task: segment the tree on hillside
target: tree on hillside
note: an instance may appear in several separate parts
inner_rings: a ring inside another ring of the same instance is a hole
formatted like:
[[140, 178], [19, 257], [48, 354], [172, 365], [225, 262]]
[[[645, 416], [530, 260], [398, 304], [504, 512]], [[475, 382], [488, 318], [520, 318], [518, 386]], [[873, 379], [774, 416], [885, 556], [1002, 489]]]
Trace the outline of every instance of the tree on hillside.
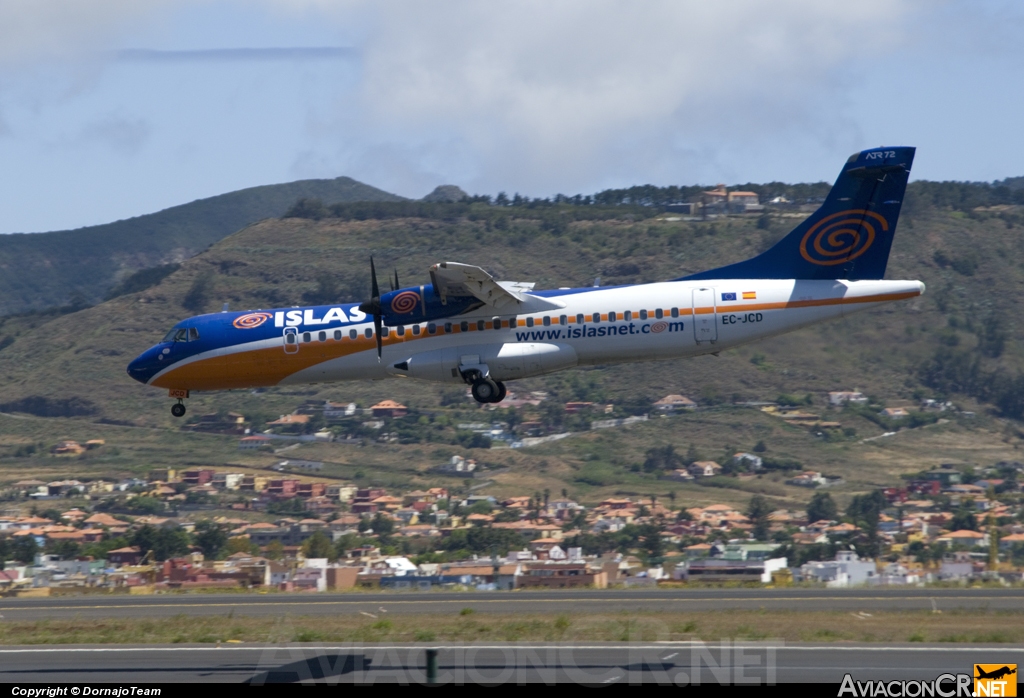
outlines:
[[197, 523], [194, 538], [196, 545], [200, 547], [205, 557], [209, 559], [216, 559], [224, 548], [227, 542], [227, 535], [217, 524], [211, 521], [205, 520]]
[[183, 555], [189, 551], [189, 538], [187, 533], [179, 528], [158, 528], [147, 524], [135, 531], [130, 540], [131, 545], [138, 546], [144, 555], [152, 549], [154, 560], [161, 561], [179, 555]]
[[806, 508], [808, 524], [823, 520], [836, 520], [838, 516], [838, 508], [828, 492], [819, 492], [814, 494]]
[[302, 545], [303, 554], [308, 558], [322, 558], [335, 559], [335, 549], [329, 537], [322, 531], [316, 531], [312, 536], [305, 541]]
[[661, 447], [652, 447], [646, 451], [643, 466], [644, 472], [653, 472], [661, 470], [670, 470], [682, 467], [683, 461], [680, 455], [676, 453], [673, 445], [668, 444]]
[[954, 514], [948, 524], [949, 530], [953, 531], [962, 530], [969, 530], [974, 531], [978, 530], [977, 520], [972, 510], [965, 506], [961, 506]]
[[771, 506], [766, 498], [761, 495], [754, 495], [749, 502], [747, 510], [747, 516], [753, 525], [752, 533], [755, 539], [762, 541], [767, 540], [769, 525], [769, 516], [772, 511]]

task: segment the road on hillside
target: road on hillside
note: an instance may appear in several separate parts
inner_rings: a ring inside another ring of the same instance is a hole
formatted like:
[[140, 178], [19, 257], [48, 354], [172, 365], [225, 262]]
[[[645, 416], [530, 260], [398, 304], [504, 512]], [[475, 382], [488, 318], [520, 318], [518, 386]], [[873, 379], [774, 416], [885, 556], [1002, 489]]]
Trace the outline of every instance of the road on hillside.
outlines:
[[382, 607], [390, 613], [432, 614], [456, 612], [468, 606], [479, 612], [527, 613], [604, 612], [631, 610], [686, 612], [743, 609], [815, 611], [952, 610], [1021, 611], [1024, 607], [1024, 589], [941, 589], [886, 587], [849, 589], [793, 589], [579, 590], [501, 592], [393, 592], [326, 594], [164, 594], [148, 596], [130, 596], [122, 594], [0, 599], [0, 616], [9, 621], [72, 618], [131, 618], [236, 614], [248, 616], [313, 615], [377, 612]]
[[[839, 685], [848, 671], [858, 681], [933, 680], [945, 673], [972, 673], [974, 663], [1024, 664], [1024, 649], [982, 645], [969, 647], [910, 645], [790, 645], [728, 642], [703, 644], [685, 643], [625, 644], [611, 643], [549, 644], [495, 643], [439, 646], [438, 679], [441, 684], [554, 682], [587, 684], [642, 683], [668, 685], [815, 682]], [[369, 683], [419, 683], [425, 681], [425, 645], [274, 645], [210, 647], [174, 646], [129, 646], [29, 647], [0, 649], [0, 682], [18, 686], [40, 681], [52, 685], [113, 683], [250, 682], [255, 684], [280, 682]]]

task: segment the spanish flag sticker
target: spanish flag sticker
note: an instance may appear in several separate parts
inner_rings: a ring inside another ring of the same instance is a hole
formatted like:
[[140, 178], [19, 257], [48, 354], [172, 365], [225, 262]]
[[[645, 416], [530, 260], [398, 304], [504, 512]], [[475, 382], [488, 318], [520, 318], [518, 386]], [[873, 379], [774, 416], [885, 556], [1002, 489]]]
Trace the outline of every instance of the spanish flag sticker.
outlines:
[[748, 292], [743, 292], [741, 297], [745, 300], [756, 299], [757, 296], [755, 291], [752, 291]]

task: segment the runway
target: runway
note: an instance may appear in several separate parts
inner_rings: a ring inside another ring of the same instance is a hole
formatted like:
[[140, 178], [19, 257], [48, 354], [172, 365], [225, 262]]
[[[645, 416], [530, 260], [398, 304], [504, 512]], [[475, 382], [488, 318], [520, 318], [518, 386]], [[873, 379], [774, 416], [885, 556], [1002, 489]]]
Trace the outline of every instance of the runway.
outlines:
[[635, 610], [680, 612], [749, 609], [818, 611], [949, 610], [1021, 611], [1024, 607], [1024, 589], [939, 589], [886, 587], [847, 589], [743, 589], [577, 590], [502, 592], [409, 592], [314, 594], [165, 594], [149, 596], [97, 595], [49, 598], [0, 598], [0, 616], [9, 621], [78, 618], [158, 618], [183, 614], [193, 616], [229, 614], [251, 616], [347, 614], [386, 608], [389, 613], [412, 614], [456, 612], [469, 606], [480, 612], [507, 613], [540, 613], [603, 612]]
[[[496, 644], [444, 646], [438, 650], [438, 683], [453, 685], [472, 683], [506, 684], [511, 683], [645, 684], [686, 685], [721, 683], [840, 683], [847, 672], [857, 681], [932, 680], [945, 673], [972, 673], [974, 663], [1024, 664], [1024, 648], [980, 645], [971, 647], [908, 645], [788, 645], [756, 643], [672, 643], [642, 644], [589, 643], [581, 644]], [[43, 681], [52, 685], [114, 683], [127, 684], [198, 682], [266, 683], [287, 682], [322, 683], [425, 683], [425, 649], [423, 645], [276, 645], [174, 646], [30, 647], [0, 649], [0, 682], [17, 685]]]

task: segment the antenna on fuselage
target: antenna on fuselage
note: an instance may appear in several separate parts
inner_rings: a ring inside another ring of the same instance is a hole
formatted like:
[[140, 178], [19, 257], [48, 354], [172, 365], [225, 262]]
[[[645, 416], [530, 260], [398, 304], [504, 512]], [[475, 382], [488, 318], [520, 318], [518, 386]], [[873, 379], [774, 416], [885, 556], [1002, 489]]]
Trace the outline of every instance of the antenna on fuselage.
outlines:
[[596, 276], [594, 280], [593, 285], [594, 288], [600, 287], [600, 276]]
[[228, 312], [229, 310], [229, 304], [230, 303], [226, 302], [222, 304], [222, 311], [220, 312]]

